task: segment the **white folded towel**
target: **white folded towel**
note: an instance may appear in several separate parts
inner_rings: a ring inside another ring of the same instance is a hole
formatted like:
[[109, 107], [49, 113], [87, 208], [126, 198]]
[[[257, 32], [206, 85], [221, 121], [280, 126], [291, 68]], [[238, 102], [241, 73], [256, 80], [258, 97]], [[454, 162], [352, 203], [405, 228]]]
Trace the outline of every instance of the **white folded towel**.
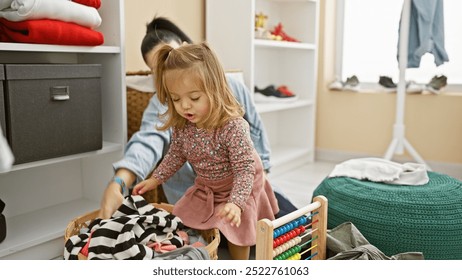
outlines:
[[410, 185], [420, 185], [427, 184], [429, 180], [425, 164], [411, 163], [407, 163], [401, 164], [380, 158], [361, 158], [357, 159], [351, 159], [336, 165], [333, 170], [327, 177], [349, 177], [361, 180], [367, 180], [375, 182], [381, 182], [389, 184]]
[[[0, 18], [4, 18], [7, 20], [15, 22], [27, 20], [44, 19], [49, 19], [75, 23], [79, 25], [91, 28], [95, 28], [100, 26], [102, 21], [101, 17], [95, 8], [70, 1], [42, 0], [13, 0], [11, 3], [10, 8], [0, 10]], [[7, 4], [7, 0], [4, 4], [2, 1], [2, 7]]]

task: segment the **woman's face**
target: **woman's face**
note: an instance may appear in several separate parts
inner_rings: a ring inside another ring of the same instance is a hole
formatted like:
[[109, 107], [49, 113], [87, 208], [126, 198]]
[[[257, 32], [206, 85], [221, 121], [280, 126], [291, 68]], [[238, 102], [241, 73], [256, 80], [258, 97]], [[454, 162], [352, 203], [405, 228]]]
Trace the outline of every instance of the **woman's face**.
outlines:
[[[147, 53], [146, 53], [145, 57], [145, 61], [148, 67], [152, 70], [154, 70], [156, 67], [157, 56], [157, 52], [164, 44], [165, 43], [161, 43], [156, 46]], [[167, 45], [169, 45], [174, 48], [178, 48], [180, 46], [176, 41], [172, 41]]]

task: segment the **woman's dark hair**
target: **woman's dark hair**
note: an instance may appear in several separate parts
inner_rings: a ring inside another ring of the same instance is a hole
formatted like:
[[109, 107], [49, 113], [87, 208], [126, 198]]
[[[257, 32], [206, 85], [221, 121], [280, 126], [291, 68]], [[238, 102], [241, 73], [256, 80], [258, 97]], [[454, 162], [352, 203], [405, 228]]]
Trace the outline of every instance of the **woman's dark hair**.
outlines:
[[172, 22], [166, 18], [162, 17], [155, 17], [151, 22], [147, 24], [147, 28], [146, 33], [142, 41], [141, 46], [141, 50], [143, 58], [145, 58], [145, 55], [160, 43], [169, 43], [175, 41], [180, 45], [184, 42], [192, 43], [192, 40], [177, 26]]

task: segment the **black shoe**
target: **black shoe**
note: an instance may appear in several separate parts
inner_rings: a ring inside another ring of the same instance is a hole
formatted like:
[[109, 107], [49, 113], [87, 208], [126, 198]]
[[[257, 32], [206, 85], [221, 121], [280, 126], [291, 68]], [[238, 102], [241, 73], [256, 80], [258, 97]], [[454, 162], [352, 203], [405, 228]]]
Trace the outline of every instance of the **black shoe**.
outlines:
[[391, 78], [386, 76], [380, 76], [379, 79], [379, 84], [384, 87], [388, 89], [395, 89], [397, 88], [397, 84], [395, 84]]
[[436, 94], [440, 92], [440, 90], [446, 86], [447, 84], [447, 77], [443, 75], [439, 76], [434, 76], [431, 80], [426, 86], [426, 90]]
[[271, 85], [263, 89], [258, 89], [258, 87], [256, 86], [254, 87], [254, 91], [262, 94], [269, 97], [270, 96], [281, 98], [285, 98], [289, 97], [276, 89], [274, 85]]

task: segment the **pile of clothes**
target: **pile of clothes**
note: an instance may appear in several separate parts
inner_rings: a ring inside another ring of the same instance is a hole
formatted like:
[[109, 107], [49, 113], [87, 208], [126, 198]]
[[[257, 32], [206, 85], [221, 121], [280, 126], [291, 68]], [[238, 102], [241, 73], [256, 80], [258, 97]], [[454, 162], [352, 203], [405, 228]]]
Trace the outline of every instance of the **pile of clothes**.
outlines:
[[82, 228], [80, 233], [72, 236], [66, 241], [64, 251], [64, 259], [73, 260], [79, 258], [80, 253], [90, 260], [127, 259], [137, 260], [148, 259], [161, 259], [198, 260], [211, 259], [205, 247], [207, 242], [194, 230], [185, 227], [180, 218], [164, 210], [146, 202], [142, 196], [126, 196], [120, 208], [108, 219], [96, 218], [86, 227]]
[[98, 12], [101, 5], [101, 0], [0, 0], [0, 42], [44, 44], [67, 45], [92, 46], [102, 45], [104, 42], [104, 38], [103, 34], [95, 29], [101, 25], [102, 21], [101, 17]]

